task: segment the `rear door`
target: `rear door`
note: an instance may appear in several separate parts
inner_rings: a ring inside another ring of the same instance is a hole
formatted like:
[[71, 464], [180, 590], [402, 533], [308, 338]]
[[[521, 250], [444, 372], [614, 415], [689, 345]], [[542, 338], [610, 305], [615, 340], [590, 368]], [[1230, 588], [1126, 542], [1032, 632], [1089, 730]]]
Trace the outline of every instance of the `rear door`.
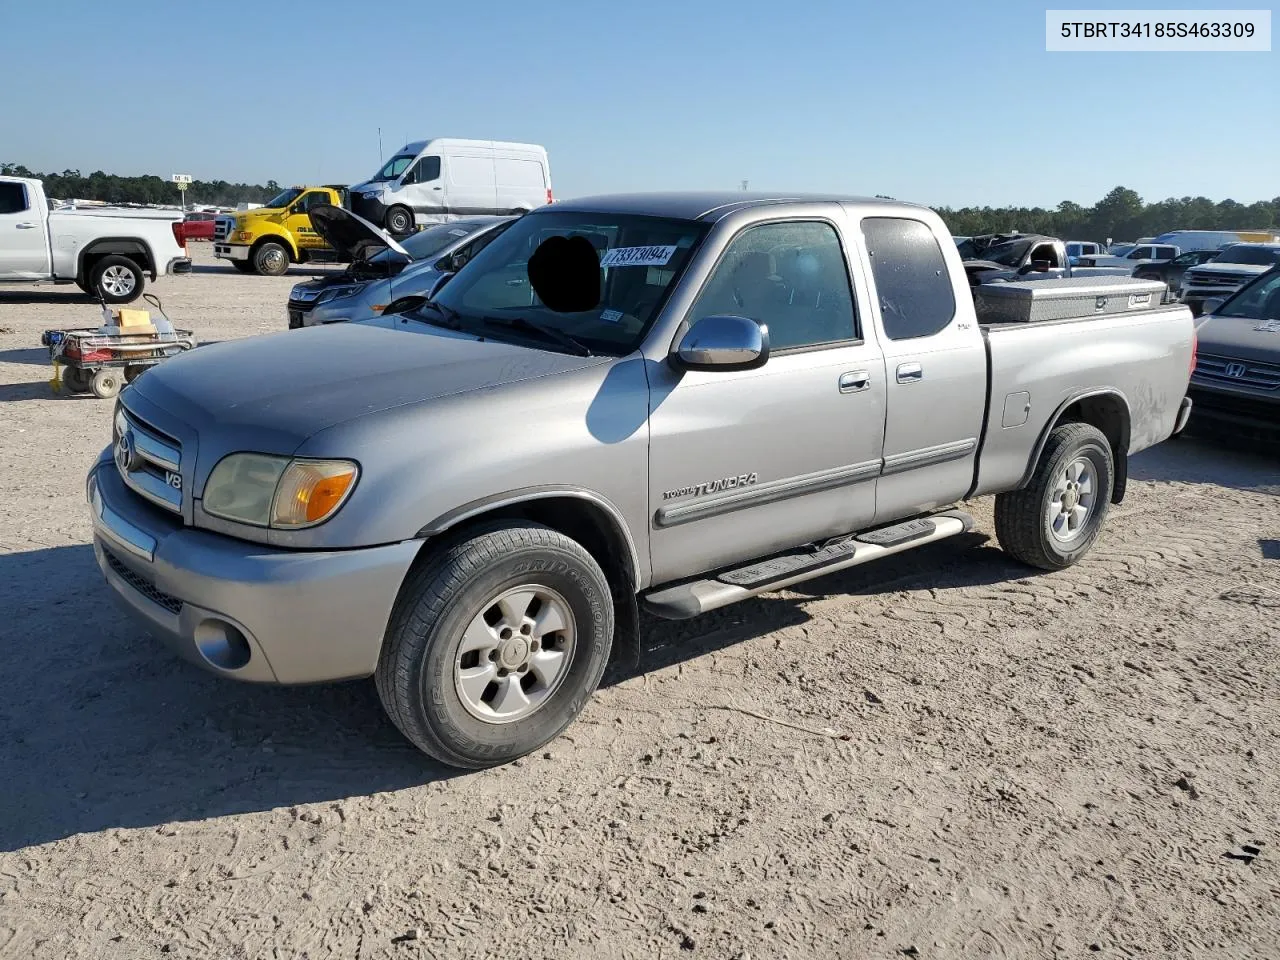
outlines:
[[0, 181], [0, 276], [12, 278], [37, 279], [47, 278], [50, 272], [49, 253], [45, 228], [40, 212], [29, 196], [26, 185], [20, 182]]
[[978, 442], [986, 403], [986, 353], [962, 269], [951, 270], [940, 245], [944, 238], [923, 221], [902, 216], [877, 216], [861, 219], [861, 234], [866, 246], [873, 290], [873, 311], [880, 328], [886, 369], [887, 391], [883, 473], [877, 489], [876, 522], [881, 522], [925, 512], [965, 496], [973, 481]]
[[502, 213], [533, 209], [546, 203], [547, 186], [544, 167], [540, 161], [533, 158], [509, 157], [498, 155], [494, 161], [496, 182], [497, 206]]

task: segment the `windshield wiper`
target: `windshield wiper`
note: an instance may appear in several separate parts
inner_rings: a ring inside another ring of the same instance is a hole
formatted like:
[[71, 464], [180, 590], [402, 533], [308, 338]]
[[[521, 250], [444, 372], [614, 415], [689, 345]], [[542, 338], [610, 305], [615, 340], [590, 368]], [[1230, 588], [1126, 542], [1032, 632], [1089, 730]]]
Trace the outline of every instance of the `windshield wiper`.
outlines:
[[538, 333], [546, 339], [556, 341], [571, 352], [584, 357], [590, 357], [594, 355], [586, 344], [561, 330], [519, 316], [509, 317], [484, 316], [480, 318], [485, 324], [522, 330]]

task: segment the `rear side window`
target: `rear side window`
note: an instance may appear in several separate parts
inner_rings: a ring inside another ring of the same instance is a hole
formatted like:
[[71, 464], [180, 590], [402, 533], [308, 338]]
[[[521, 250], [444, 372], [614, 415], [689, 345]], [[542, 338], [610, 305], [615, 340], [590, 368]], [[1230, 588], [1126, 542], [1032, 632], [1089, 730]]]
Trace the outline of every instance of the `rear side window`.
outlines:
[[28, 209], [27, 205], [25, 188], [21, 183], [0, 182], [0, 214], [20, 213]]
[[872, 271], [886, 335], [894, 341], [932, 336], [945, 329], [954, 317], [956, 304], [950, 277], [940, 248], [931, 230], [923, 222], [902, 218], [867, 218], [862, 221], [862, 229], [871, 259]]

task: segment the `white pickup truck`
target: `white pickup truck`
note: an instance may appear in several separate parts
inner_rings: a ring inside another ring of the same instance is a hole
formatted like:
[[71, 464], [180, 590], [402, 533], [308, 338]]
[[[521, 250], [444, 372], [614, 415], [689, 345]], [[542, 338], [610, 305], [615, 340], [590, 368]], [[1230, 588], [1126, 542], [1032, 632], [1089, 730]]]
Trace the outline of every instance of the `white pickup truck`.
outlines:
[[154, 280], [160, 275], [191, 272], [191, 261], [186, 252], [182, 216], [176, 211], [108, 209], [51, 210], [40, 179], [0, 176], [0, 282], [33, 282], [76, 283], [87, 295], [100, 296], [108, 303], [128, 303], [140, 296], [147, 276]]

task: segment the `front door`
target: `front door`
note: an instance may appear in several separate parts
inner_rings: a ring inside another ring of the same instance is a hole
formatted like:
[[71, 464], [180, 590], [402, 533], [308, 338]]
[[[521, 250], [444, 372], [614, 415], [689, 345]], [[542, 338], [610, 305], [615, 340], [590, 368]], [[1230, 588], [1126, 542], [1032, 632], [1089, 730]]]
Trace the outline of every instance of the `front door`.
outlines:
[[435, 155], [420, 157], [403, 175], [400, 186], [395, 195], [387, 200], [388, 207], [394, 204], [408, 206], [414, 213], [418, 223], [427, 223], [443, 221], [446, 210], [447, 199], [441, 158]]
[[972, 483], [986, 399], [986, 358], [983, 340], [976, 329], [973, 311], [957, 311], [958, 297], [971, 295], [963, 286], [963, 272], [950, 270], [943, 256], [939, 238], [923, 221], [896, 217], [863, 218], [861, 226], [870, 261], [885, 358], [888, 409], [885, 430], [883, 479], [878, 486], [876, 520], [883, 522], [928, 511], [964, 497]]
[[318, 191], [307, 191], [290, 206], [285, 226], [290, 234], [294, 237], [300, 250], [309, 250], [313, 251], [326, 249], [327, 245], [313, 227], [309, 213], [311, 207], [318, 204], [327, 204], [332, 202], [328, 194]]
[[767, 325], [772, 350], [766, 365], [751, 371], [692, 371], [681, 374], [664, 365], [652, 367], [650, 413], [650, 548], [655, 583], [675, 580], [868, 526], [874, 516], [886, 401], [883, 364], [877, 347], [862, 340], [845, 252], [835, 225], [821, 220], [769, 222], [748, 227], [731, 241], [686, 318], [691, 323], [707, 315], [744, 315]]
[[0, 181], [0, 276], [16, 278], [41, 279], [49, 276], [50, 269], [45, 230], [38, 210], [34, 209], [23, 183]]

